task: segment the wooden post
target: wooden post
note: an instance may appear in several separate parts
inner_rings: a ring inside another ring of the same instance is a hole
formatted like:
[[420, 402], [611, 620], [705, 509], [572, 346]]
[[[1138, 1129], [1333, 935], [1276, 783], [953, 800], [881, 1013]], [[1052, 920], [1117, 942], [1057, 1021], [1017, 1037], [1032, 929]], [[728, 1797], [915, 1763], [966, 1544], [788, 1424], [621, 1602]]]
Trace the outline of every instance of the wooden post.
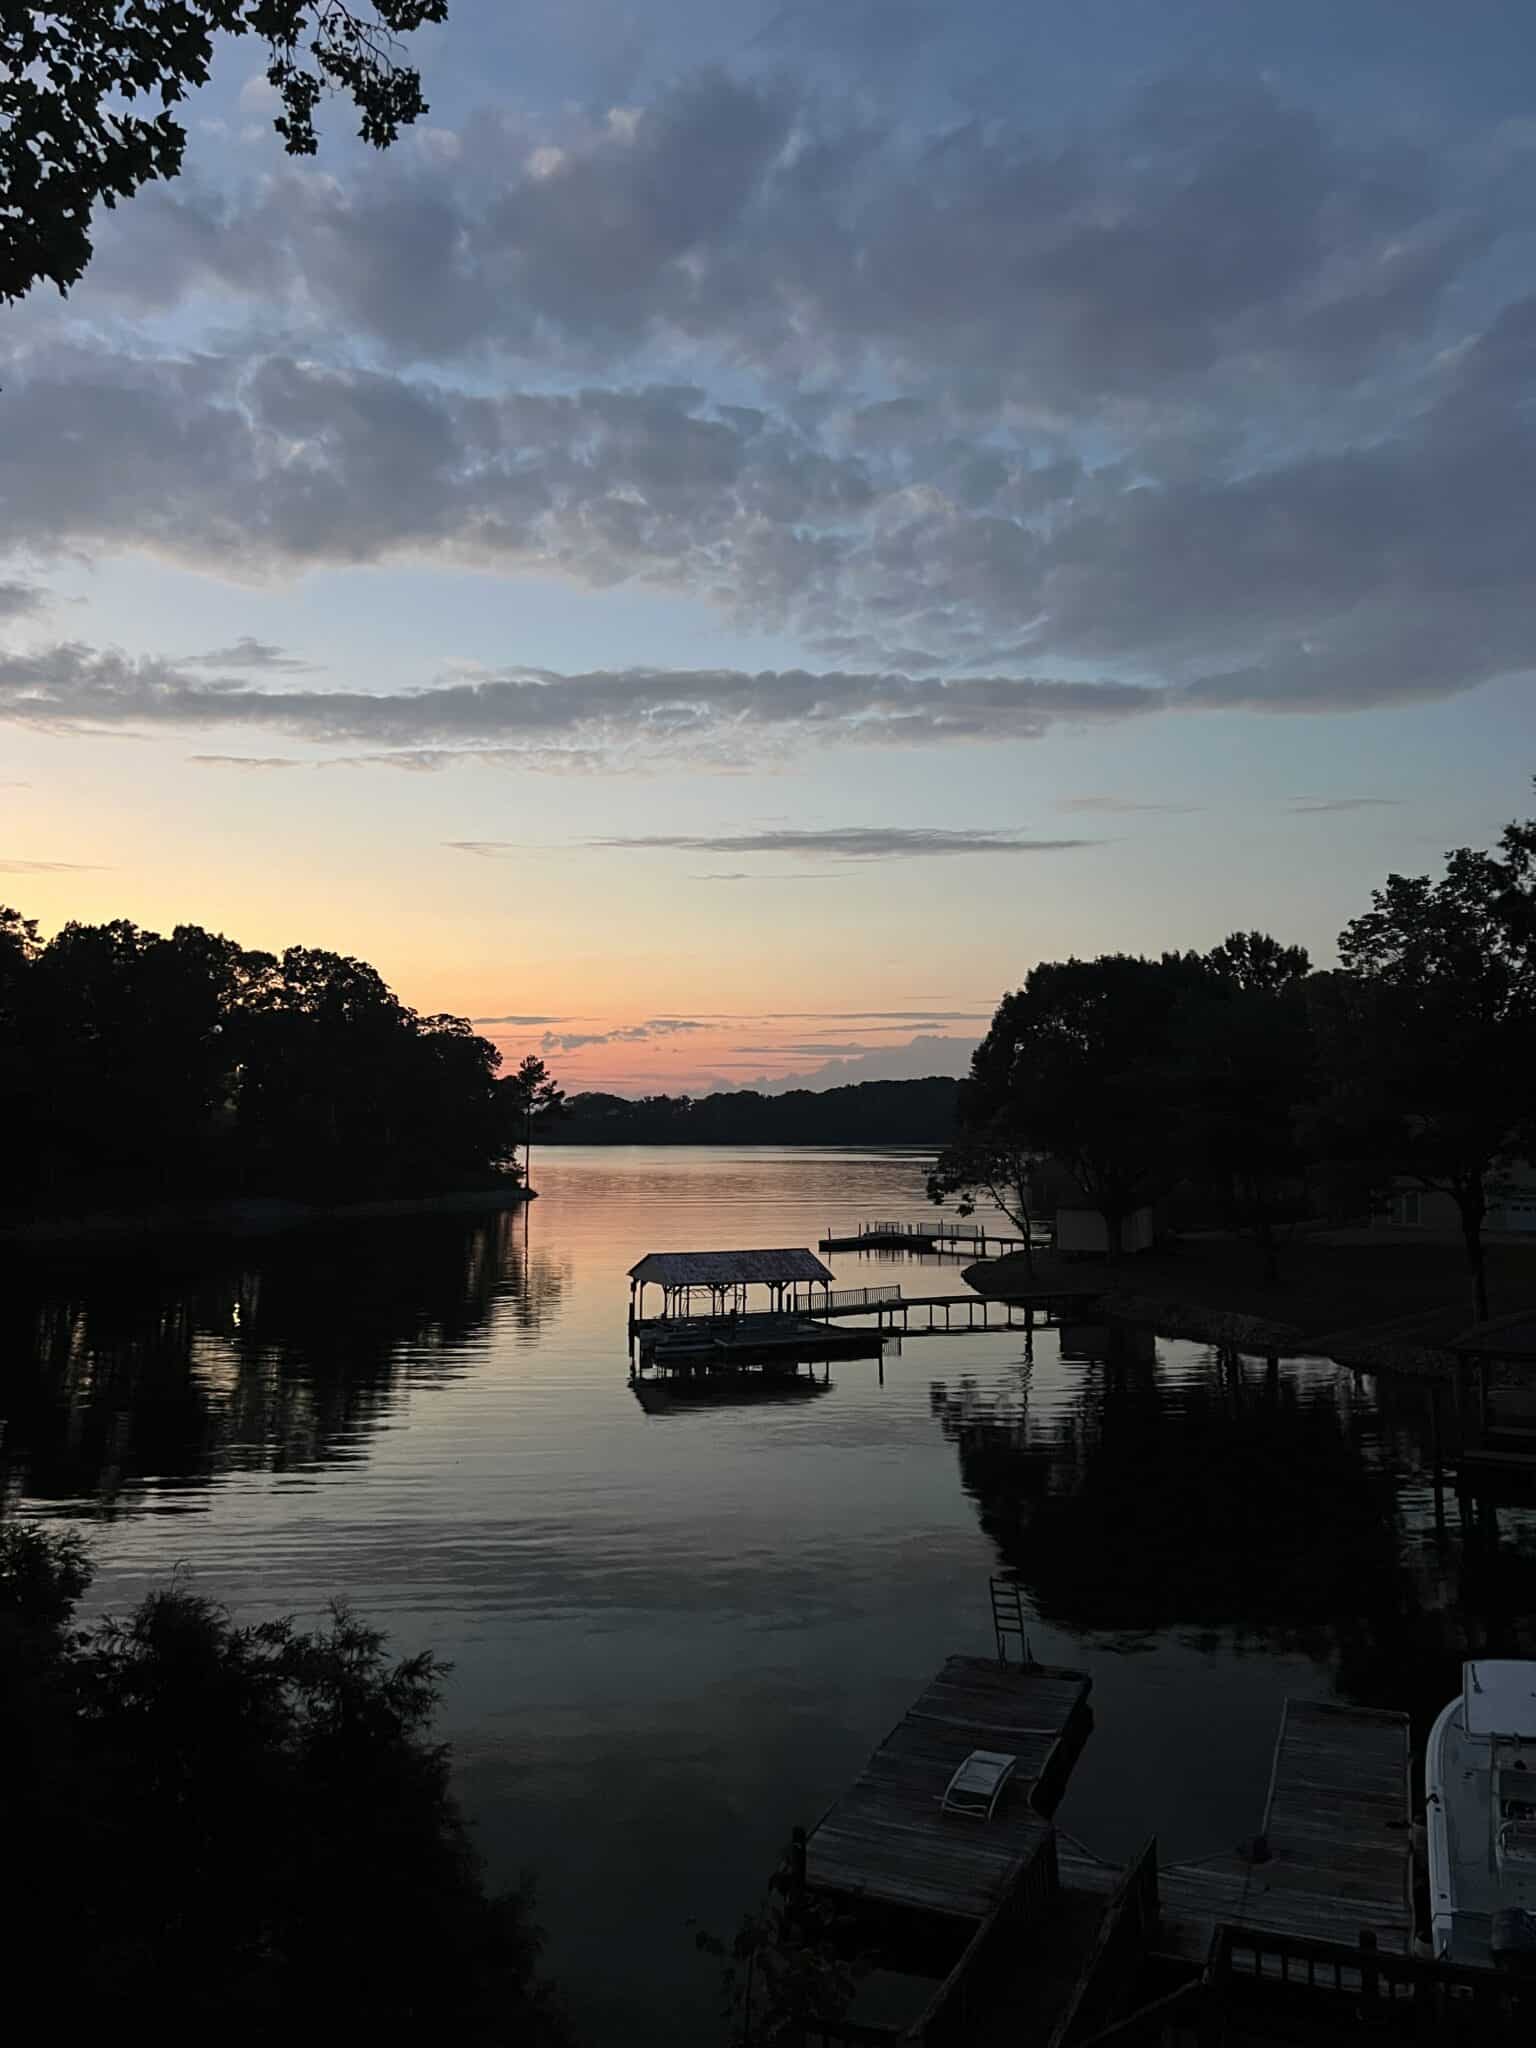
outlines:
[[1362, 1930], [1360, 1935], [1362, 1994], [1365, 2000], [1374, 2003], [1379, 1996], [1379, 1975], [1376, 1961], [1377, 1953], [1377, 1937], [1373, 1930]]

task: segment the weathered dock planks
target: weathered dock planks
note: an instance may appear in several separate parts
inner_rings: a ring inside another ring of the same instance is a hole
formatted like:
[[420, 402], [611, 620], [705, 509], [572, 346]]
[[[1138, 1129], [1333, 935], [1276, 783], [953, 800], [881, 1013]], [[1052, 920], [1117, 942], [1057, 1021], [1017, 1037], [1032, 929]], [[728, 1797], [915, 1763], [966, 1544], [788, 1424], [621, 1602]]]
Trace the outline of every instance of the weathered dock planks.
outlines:
[[[1050, 1813], [1090, 1724], [1087, 1702], [1091, 1681], [1082, 1673], [1041, 1666], [1000, 1667], [994, 1660], [953, 1656], [868, 1761], [862, 1774], [808, 1837], [805, 1880], [812, 1889], [978, 1922], [996, 1909], [1045, 1843]], [[942, 1795], [956, 1767], [976, 1748], [1010, 1751], [1019, 1757], [1016, 1775], [996, 1815], [986, 1825], [942, 1812]]]
[[[1224, 1924], [1334, 1942], [1351, 1942], [1368, 1929], [1384, 1953], [1407, 1954], [1411, 1951], [1409, 1733], [1407, 1716], [1294, 1699], [1285, 1703], [1273, 1760], [1269, 1798], [1255, 1856], [1236, 1850], [1203, 1861], [1164, 1866], [1158, 1876], [1161, 1911], [1157, 1953], [1203, 1967], [1216, 1926]], [[1119, 1872], [1062, 1843], [1059, 1860], [1064, 1887], [1109, 1892]]]

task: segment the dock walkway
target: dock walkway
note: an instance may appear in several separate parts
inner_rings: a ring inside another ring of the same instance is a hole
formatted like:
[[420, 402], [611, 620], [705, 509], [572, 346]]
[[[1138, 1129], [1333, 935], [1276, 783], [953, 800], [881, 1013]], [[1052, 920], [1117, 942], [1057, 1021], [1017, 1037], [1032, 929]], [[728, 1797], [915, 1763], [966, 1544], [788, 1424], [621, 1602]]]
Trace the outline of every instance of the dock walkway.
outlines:
[[[1409, 1731], [1407, 1716], [1289, 1698], [1281, 1716], [1263, 1825], [1252, 1855], [1235, 1850], [1200, 1862], [1166, 1865], [1158, 1870], [1160, 1921], [1154, 1951], [1164, 1957], [1203, 1967], [1220, 1924], [1329, 1942], [1352, 1941], [1368, 1929], [1383, 1952], [1406, 1956], [1411, 1950]], [[1058, 1862], [1064, 1889], [1111, 1892], [1122, 1873], [1062, 1841]]]
[[822, 1323], [872, 1316], [877, 1329], [907, 1335], [986, 1329], [1030, 1329], [1036, 1327], [1036, 1306], [997, 1297], [946, 1294], [903, 1296], [899, 1288], [852, 1290], [886, 1298], [859, 1304], [841, 1304], [834, 1295], [829, 1304], [808, 1303], [805, 1313]]

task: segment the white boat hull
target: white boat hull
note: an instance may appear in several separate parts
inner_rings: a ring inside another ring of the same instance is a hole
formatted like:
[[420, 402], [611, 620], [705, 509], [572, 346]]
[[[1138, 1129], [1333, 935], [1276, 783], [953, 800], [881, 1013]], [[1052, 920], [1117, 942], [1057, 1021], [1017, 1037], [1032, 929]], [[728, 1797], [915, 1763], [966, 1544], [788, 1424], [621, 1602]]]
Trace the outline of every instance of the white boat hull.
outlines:
[[1493, 1966], [1526, 1919], [1536, 1928], [1536, 1867], [1525, 1869], [1519, 1857], [1508, 1854], [1513, 1818], [1527, 1811], [1525, 1775], [1528, 1769], [1536, 1793], [1536, 1664], [1485, 1662], [1465, 1666], [1463, 1694], [1449, 1703], [1436, 1719], [1425, 1750], [1426, 1846], [1430, 1908], [1430, 1941], [1434, 1958], [1463, 1965]]

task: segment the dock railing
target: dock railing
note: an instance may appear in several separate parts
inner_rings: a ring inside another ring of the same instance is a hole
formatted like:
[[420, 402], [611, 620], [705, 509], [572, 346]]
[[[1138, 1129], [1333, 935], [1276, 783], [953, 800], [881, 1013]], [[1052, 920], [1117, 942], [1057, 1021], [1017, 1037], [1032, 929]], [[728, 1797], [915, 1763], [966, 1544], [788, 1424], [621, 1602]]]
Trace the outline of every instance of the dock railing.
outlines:
[[812, 1316], [832, 1310], [848, 1310], [863, 1307], [875, 1308], [899, 1303], [903, 1297], [899, 1283], [828, 1291], [809, 1291], [802, 1299], [798, 1294], [789, 1305], [795, 1312]]
[[1020, 1931], [1044, 1916], [1059, 1889], [1056, 1833], [1053, 1828], [1044, 1833], [1026, 1868], [989, 1918], [983, 1922], [920, 2019], [901, 2039], [915, 2048], [963, 2048], [975, 2039], [978, 2026], [995, 1998], [998, 1982], [1012, 1972]]
[[934, 1222], [919, 1223], [885, 1220], [862, 1221], [857, 1234], [862, 1237], [910, 1237], [928, 1240], [950, 1240], [978, 1244], [987, 1234], [979, 1226], [957, 1225], [936, 1218]]
[[1310, 2007], [1320, 1995], [1379, 2025], [1412, 2019], [1414, 2032], [1428, 2041], [1536, 2039], [1536, 1980], [1481, 1967], [1450, 1964], [1382, 1950], [1371, 1930], [1362, 1931], [1357, 1946], [1222, 1923], [1213, 1935], [1205, 1978], [1219, 2013], [1241, 2002], [1282, 2003], [1298, 1999]]
[[1157, 1842], [1153, 1836], [1127, 1870], [1107, 1905], [1091, 1954], [1050, 2037], [1049, 2048], [1077, 2048], [1123, 2016], [1133, 1996], [1159, 1916]]

